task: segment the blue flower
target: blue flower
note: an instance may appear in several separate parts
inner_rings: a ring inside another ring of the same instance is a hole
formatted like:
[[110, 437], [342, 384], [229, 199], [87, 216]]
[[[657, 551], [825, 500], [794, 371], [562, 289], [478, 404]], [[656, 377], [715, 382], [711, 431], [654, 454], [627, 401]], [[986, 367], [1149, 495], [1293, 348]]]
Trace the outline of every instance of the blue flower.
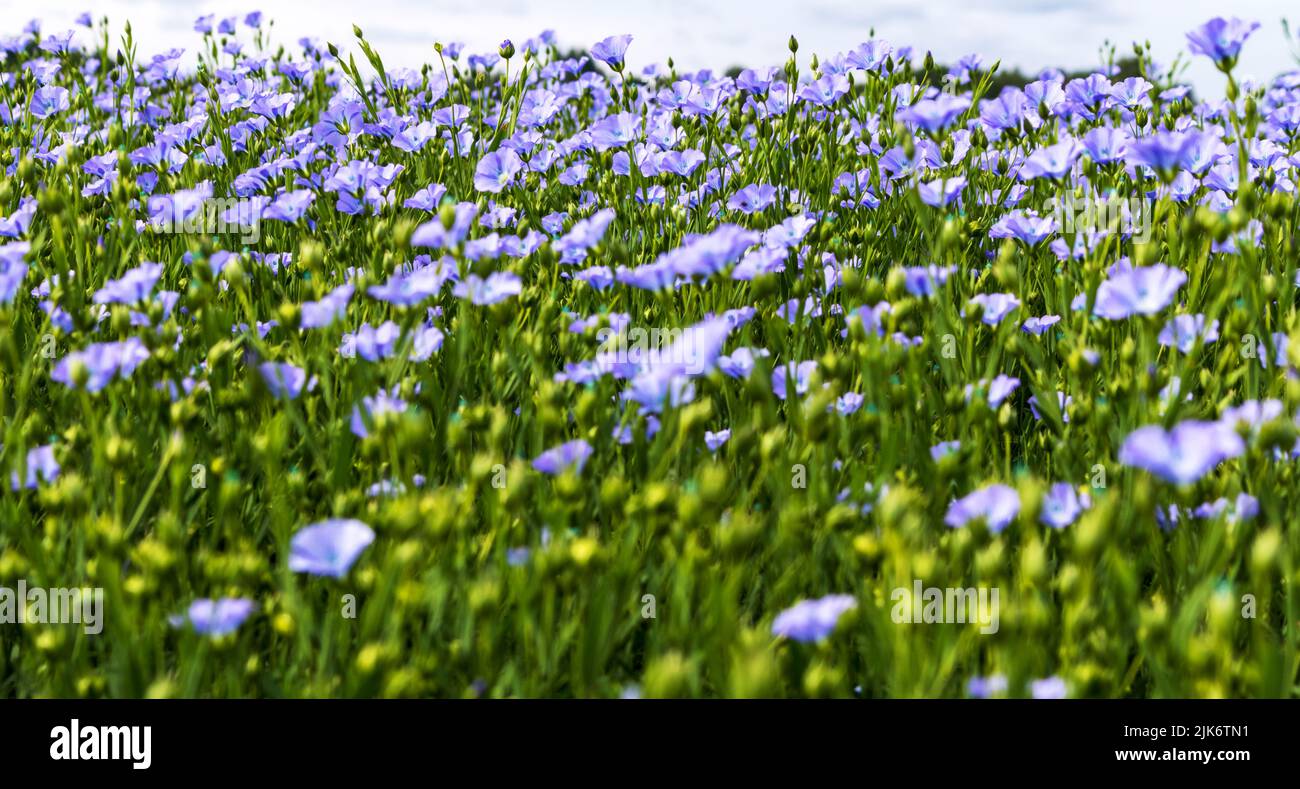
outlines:
[[1067, 686], [1063, 678], [1054, 676], [1039, 680], [1031, 681], [1031, 694], [1034, 699], [1064, 699], [1067, 695]]
[[360, 405], [354, 407], [351, 419], [350, 428], [353, 434], [364, 439], [370, 435], [370, 430], [381, 418], [391, 414], [397, 414], [404, 413], [408, 407], [407, 403], [396, 396], [396, 386], [392, 392], [381, 390], [372, 396], [364, 397]]
[[986, 699], [1007, 693], [1008, 681], [1005, 675], [995, 674], [987, 677], [974, 676], [967, 682], [967, 693], [971, 698]]
[[724, 429], [716, 432], [710, 431], [706, 431], [704, 436], [705, 444], [711, 452], [716, 452], [729, 438], [732, 432], [728, 429]]
[[307, 381], [307, 376], [303, 369], [287, 363], [264, 362], [258, 366], [259, 373], [273, 396], [278, 399], [296, 399], [302, 392]]
[[1098, 286], [1094, 314], [1112, 320], [1120, 320], [1135, 315], [1152, 315], [1162, 310], [1170, 304], [1177, 292], [1187, 280], [1186, 274], [1180, 270], [1161, 264], [1141, 267], [1122, 267], [1114, 271]]
[[257, 606], [252, 600], [241, 598], [222, 598], [217, 600], [207, 599], [199, 599], [192, 602], [185, 616], [180, 618], [172, 618], [172, 624], [178, 626], [188, 620], [195, 632], [215, 638], [233, 633], [255, 610]]
[[36, 118], [44, 120], [55, 114], [70, 109], [69, 91], [62, 87], [48, 85], [38, 89], [33, 93], [29, 108], [30, 113]]
[[458, 298], [467, 298], [476, 305], [483, 306], [494, 304], [519, 294], [522, 288], [522, 282], [518, 276], [510, 272], [494, 272], [484, 279], [472, 274], [454, 287], [453, 292]]
[[896, 118], [919, 127], [933, 134], [938, 132], [950, 125], [971, 106], [969, 99], [942, 93], [938, 97], [931, 99], [924, 99], [896, 113]]
[[1245, 21], [1235, 17], [1226, 20], [1221, 17], [1215, 17], [1198, 28], [1186, 33], [1190, 51], [1194, 54], [1206, 55], [1222, 68], [1231, 68], [1235, 63], [1244, 42], [1261, 24], [1257, 21]]
[[301, 305], [301, 327], [306, 328], [323, 328], [330, 325], [345, 315], [347, 306], [354, 292], [354, 285], [346, 284], [337, 288], [329, 293], [319, 301], [305, 302]]
[[853, 392], [849, 392], [837, 398], [835, 405], [835, 409], [840, 415], [845, 416], [851, 415], [860, 409], [864, 402], [864, 397], [860, 394]]
[[310, 525], [297, 532], [291, 540], [288, 566], [291, 571], [336, 578], [343, 578], [362, 552], [373, 542], [375, 535], [372, 529], [361, 521], [353, 519], [332, 519]]
[[13, 472], [11, 476], [11, 488], [15, 491], [22, 489], [36, 489], [41, 482], [50, 483], [56, 480], [60, 474], [61, 468], [54, 456], [54, 445], [46, 445], [31, 448], [26, 454], [25, 461], [25, 477], [20, 481], [18, 471]]
[[1245, 451], [1244, 442], [1231, 426], [1220, 422], [1192, 421], [1181, 422], [1168, 431], [1158, 425], [1149, 425], [1138, 429], [1126, 436], [1119, 453], [1119, 461], [1125, 465], [1144, 469], [1169, 482], [1179, 484], [1189, 484], [1198, 480], [1222, 462], [1240, 455]]
[[1147, 166], [1171, 180], [1178, 170], [1188, 165], [1193, 154], [1202, 143], [1202, 134], [1195, 131], [1160, 131], [1153, 135], [1135, 139], [1128, 144], [1127, 160], [1131, 163]]
[[981, 321], [987, 325], [995, 326], [999, 323], [1011, 312], [1021, 306], [1018, 298], [1012, 294], [1002, 293], [994, 293], [992, 294], [978, 294], [972, 297], [969, 302], [980, 305], [983, 309]]
[[1018, 515], [1020, 508], [1020, 499], [1015, 489], [1003, 484], [992, 484], [954, 501], [950, 504], [945, 515], [945, 524], [952, 528], [962, 527], [977, 519], [983, 519], [993, 533], [1001, 532]]
[[633, 39], [631, 35], [626, 34], [607, 37], [591, 47], [591, 54], [594, 59], [601, 61], [617, 72], [621, 72], [624, 66], [625, 53]]
[[131, 337], [123, 341], [92, 344], [82, 351], [74, 352], [63, 358], [51, 373], [51, 379], [75, 389], [78, 385], [74, 378], [74, 371], [84, 368], [87, 375], [85, 386], [87, 391], [98, 392], [116, 377], [129, 378], [136, 368], [149, 357], [149, 352], [139, 338]]
[[478, 161], [474, 176], [474, 186], [477, 191], [484, 192], [498, 193], [513, 183], [515, 179], [524, 168], [524, 164], [516, 152], [508, 148], [503, 148], [487, 154]]
[[1061, 142], [1038, 149], [1031, 154], [1019, 170], [1019, 176], [1023, 181], [1043, 177], [1054, 179], [1061, 179], [1071, 171], [1081, 152], [1079, 144], [1070, 138]]
[[857, 607], [857, 601], [852, 595], [832, 594], [821, 598], [801, 601], [792, 607], [781, 612], [773, 621], [772, 630], [773, 635], [788, 638], [798, 642], [809, 643], [823, 640], [833, 633], [841, 616], [848, 611]]
[[551, 475], [557, 475], [572, 468], [575, 473], [580, 473], [593, 452], [591, 445], [586, 440], [578, 439], [560, 445], [547, 450], [533, 460], [532, 465], [538, 471]]
[[125, 304], [133, 304], [145, 300], [161, 276], [163, 269], [162, 264], [146, 262], [129, 271], [120, 278], [106, 282], [103, 288], [95, 293], [92, 300], [96, 304], [120, 303]]
[[755, 184], [747, 186], [733, 194], [727, 203], [727, 209], [745, 214], [752, 214], [761, 212], [774, 204], [777, 196], [776, 188], [768, 184]]
[[1082, 145], [1094, 162], [1101, 164], [1122, 160], [1126, 155], [1133, 138], [1125, 130], [1106, 126], [1102, 126], [1090, 130], [1082, 139]]
[[1065, 482], [1054, 483], [1041, 501], [1040, 521], [1053, 528], [1060, 529], [1072, 524], [1085, 509], [1091, 506], [1090, 497], [1086, 494], [1080, 496], [1073, 486]]
[[936, 444], [930, 448], [930, 453], [932, 460], [937, 461], [946, 456], [956, 454], [960, 451], [961, 445], [961, 441], [947, 441]]
[[1040, 317], [1035, 316], [1026, 319], [1022, 325], [1022, 329], [1026, 332], [1039, 337], [1054, 325], [1060, 321], [1060, 316], [1052, 315], [1047, 315]]
[[1205, 314], [1188, 315], [1180, 314], [1171, 319], [1162, 329], [1158, 337], [1158, 342], [1163, 346], [1176, 348], [1182, 353], [1189, 353], [1199, 340], [1205, 344], [1214, 343], [1218, 338], [1219, 320], [1214, 320], [1208, 324]]
[[782, 400], [787, 399], [787, 377], [793, 380], [796, 395], [802, 395], [807, 392], [812, 374], [817, 370], [817, 362], [812, 360], [800, 362], [790, 362], [775, 369], [772, 373], [771, 380], [772, 390], [776, 397]]
[[927, 205], [938, 207], [946, 206], [958, 198], [962, 193], [967, 183], [967, 179], [963, 175], [950, 178], [939, 178], [918, 184], [918, 192], [922, 201]]

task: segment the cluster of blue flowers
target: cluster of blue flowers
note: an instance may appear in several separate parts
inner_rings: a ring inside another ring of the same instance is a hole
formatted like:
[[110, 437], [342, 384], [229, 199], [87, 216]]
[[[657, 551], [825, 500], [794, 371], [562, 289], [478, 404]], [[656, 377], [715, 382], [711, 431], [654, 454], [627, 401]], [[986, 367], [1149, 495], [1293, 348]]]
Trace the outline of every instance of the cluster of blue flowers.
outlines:
[[[430, 66], [389, 69], [357, 30], [370, 75], [332, 44], [272, 50], [260, 13], [197, 19], [198, 70], [177, 47], [137, 64], [129, 32], [118, 49], [87, 14], [81, 30], [48, 34], [36, 23], [0, 40], [0, 132], [6, 181], [0, 188], [0, 294], [4, 451], [12, 518], [68, 524], [71, 497], [91, 486], [94, 516], [121, 517], [132, 540], [155, 533], [168, 495], [200, 536], [210, 522], [234, 545], [242, 534], [289, 571], [342, 582], [366, 554], [397, 555], [399, 502], [471, 490], [500, 463], [503, 503], [523, 475], [534, 492], [525, 516], [488, 507], [455, 517], [485, 521], [470, 564], [491, 555], [519, 570], [565, 539], [578, 566], [594, 560], [590, 537], [612, 552], [642, 550], [658, 536], [624, 541], [619, 519], [669, 509], [666, 496], [693, 500], [711, 468], [732, 469], [713, 522], [807, 509], [818, 522], [851, 513], [868, 567], [914, 507], [933, 546], [977, 525], [988, 540], [1015, 529], [1048, 541], [1089, 516], [1168, 533], [1184, 520], [1282, 523], [1295, 497], [1261, 486], [1300, 455], [1296, 437], [1296, 181], [1300, 166], [1300, 71], [1260, 85], [1235, 79], [1237, 55], [1258, 24], [1217, 18], [1186, 36], [1191, 53], [1214, 60], [1228, 85], [1226, 98], [1201, 100], [1137, 49], [1140, 74], [1117, 79], [1112, 65], [1073, 80], [1056, 71], [986, 96], [994, 71], [973, 55], [943, 73], [910, 49], [874, 39], [799, 69], [796, 41], [785, 66], [721, 73], [629, 64], [633, 35], [613, 36], [565, 56], [551, 32], [480, 55], [441, 43]], [[877, 604], [838, 575], [756, 586], [748, 616], [774, 637], [823, 649], [845, 615], [866, 616]], [[198, 574], [178, 585], [193, 597], [170, 623], [222, 638], [274, 603], [258, 595], [279, 580], [205, 585]], [[305, 507], [290, 530], [279, 481], [267, 477], [247, 508], [207, 503], [162, 473], [171, 462], [206, 464], [220, 455], [230, 491], [266, 466], [293, 478]], [[1104, 202], [1118, 195], [1150, 209], [1079, 228], [1045, 205]], [[645, 324], [671, 332], [671, 341], [632, 356], [608, 340]], [[1033, 671], [1031, 696], [1065, 696], [1064, 664]], [[814, 465], [809, 504], [794, 504], [800, 484], [774, 485], [793, 463]], [[1007, 693], [1005, 676], [970, 674], [969, 695]], [[131, 450], [154, 458], [128, 474], [115, 459]], [[257, 241], [236, 241], [222, 222], [257, 228]], [[26, 543], [0, 532], [0, 557]], [[632, 490], [604, 485], [605, 475], [631, 478]], [[708, 553], [690, 538], [673, 555]], [[1115, 490], [1090, 478], [1109, 469]]]

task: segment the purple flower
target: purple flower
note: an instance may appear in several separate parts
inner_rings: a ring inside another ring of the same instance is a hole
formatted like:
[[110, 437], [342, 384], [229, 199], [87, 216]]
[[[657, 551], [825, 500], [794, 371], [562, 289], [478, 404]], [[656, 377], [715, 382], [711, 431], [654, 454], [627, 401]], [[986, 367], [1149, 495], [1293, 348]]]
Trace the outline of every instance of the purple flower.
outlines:
[[149, 351], [137, 337], [131, 337], [123, 341], [92, 344], [82, 351], [71, 353], [59, 362], [51, 374], [51, 379], [75, 389], [74, 370], [83, 366], [88, 374], [85, 387], [89, 392], [99, 392], [115, 377], [129, 378], [138, 365], [149, 358]]
[[591, 141], [596, 150], [603, 152], [612, 148], [622, 148], [636, 141], [641, 136], [641, 118], [637, 115], [624, 112], [616, 115], [608, 116], [594, 124], [589, 130]]
[[992, 294], [977, 294], [970, 299], [971, 303], [980, 305], [983, 309], [981, 319], [984, 324], [991, 326], [995, 326], [999, 323], [1011, 312], [1021, 306], [1018, 298], [1012, 294], [1002, 293], [994, 293]]
[[353, 519], [332, 519], [307, 526], [294, 534], [290, 546], [289, 569], [293, 571], [341, 579], [364, 550], [373, 542], [375, 535], [372, 529], [361, 521]]
[[1219, 321], [1215, 320], [1207, 326], [1205, 314], [1188, 315], [1182, 314], [1174, 317], [1163, 327], [1158, 337], [1158, 342], [1163, 346], [1176, 348], [1183, 353], [1189, 353], [1199, 340], [1207, 344], [1215, 342], [1218, 338]]
[[29, 266], [21, 259], [30, 246], [25, 242], [8, 244], [0, 248], [0, 304], [11, 303], [18, 294], [29, 271]]
[[593, 266], [574, 275], [575, 279], [585, 282], [596, 290], [603, 290], [609, 287], [613, 284], [613, 273], [605, 266]]
[[307, 381], [307, 376], [303, 369], [287, 363], [265, 362], [259, 365], [258, 369], [272, 396], [278, 399], [295, 399], [300, 396]]
[[1067, 695], [1067, 687], [1065, 682], [1061, 677], [1054, 676], [1039, 680], [1031, 681], [1031, 694], [1034, 699], [1064, 699]]
[[1025, 320], [1021, 328], [1026, 332], [1039, 337], [1054, 325], [1060, 321], [1060, 316], [1052, 315], [1048, 315], [1040, 317], [1031, 317]]
[[824, 107], [828, 107], [847, 94], [850, 88], [847, 76], [840, 74], [827, 74], [819, 79], [804, 85], [797, 92], [797, 97], [807, 102]]
[[960, 451], [961, 441], [947, 441], [938, 443], [930, 448], [930, 454], [933, 460], [937, 462], [942, 458], [948, 455], [955, 455]]
[[988, 390], [986, 399], [990, 406], [995, 409], [999, 407], [1004, 400], [1020, 386], [1020, 380], [1000, 373], [991, 383], [985, 379], [980, 381], [977, 385], [968, 384], [965, 388], [965, 397], [968, 402], [977, 389], [982, 389], [987, 386]]
[[1235, 17], [1229, 20], [1217, 16], [1194, 30], [1186, 33], [1190, 51], [1194, 54], [1206, 55], [1222, 68], [1232, 68], [1244, 42], [1261, 24], [1257, 21], [1247, 22]]
[[13, 472], [11, 476], [11, 487], [15, 492], [21, 488], [36, 489], [40, 482], [49, 483], [55, 481], [59, 476], [61, 468], [54, 456], [53, 445], [33, 447], [27, 453], [25, 459], [25, 476], [21, 483], [17, 471]]
[[942, 93], [938, 97], [931, 99], [924, 99], [896, 113], [896, 118], [919, 127], [933, 134], [949, 126], [964, 112], [970, 107], [969, 99]]
[[817, 362], [811, 360], [800, 362], [790, 362], [775, 369], [772, 374], [771, 378], [772, 392], [780, 399], [784, 401], [787, 397], [787, 376], [794, 381], [796, 395], [802, 395], [806, 393], [810, 383], [810, 379], [817, 367]]
[[859, 410], [864, 403], [864, 396], [855, 392], [849, 392], [837, 398], [834, 408], [841, 416], [847, 416], [852, 414]]
[[510, 272], [493, 272], [485, 280], [471, 274], [463, 281], [456, 284], [453, 291], [456, 296], [463, 299], [467, 298], [476, 305], [483, 306], [494, 304], [519, 294], [523, 284], [518, 276]]
[[[180, 622], [188, 621], [196, 632], [215, 638], [233, 633], [256, 609], [256, 604], [251, 600], [243, 598], [222, 598], [217, 600], [199, 599], [192, 602], [184, 618]], [[175, 619], [172, 624], [179, 624]]]
[[949, 276], [955, 271], [955, 267], [951, 266], [942, 267], [932, 264], [928, 266], [904, 268], [905, 287], [909, 293], [915, 296], [929, 297], [935, 294], [940, 286], [946, 283]]
[[1194, 516], [1201, 519], [1211, 519], [1216, 518], [1226, 513], [1228, 522], [1233, 523], [1251, 520], [1259, 515], [1259, 502], [1255, 497], [1243, 492], [1233, 500], [1221, 497], [1213, 502], [1202, 504], [1193, 511]]
[[945, 207], [959, 197], [967, 184], [967, 180], [963, 175], [946, 179], [940, 178], [918, 184], [918, 193], [923, 203], [935, 207]]
[[443, 185], [434, 183], [416, 192], [403, 203], [403, 207], [435, 212], [439, 207], [448, 190]]
[[365, 360], [373, 362], [392, 356], [401, 333], [400, 328], [394, 321], [386, 321], [377, 328], [365, 323], [354, 334], [344, 334], [342, 352], [347, 358], [358, 354]]
[[1081, 152], [1079, 144], [1070, 138], [1061, 142], [1038, 149], [1029, 156], [1019, 171], [1019, 176], [1023, 181], [1043, 177], [1059, 180], [1069, 173]]
[[1170, 179], [1180, 169], [1187, 166], [1192, 155], [1202, 142], [1201, 133], [1193, 131], [1160, 131], [1153, 135], [1135, 139], [1129, 144], [1127, 158], [1130, 163], [1148, 166]]
[[717, 366], [724, 374], [733, 378], [743, 379], [748, 377], [754, 368], [756, 357], [770, 356], [770, 352], [765, 349], [752, 349], [748, 347], [739, 347], [729, 355], [722, 355], [717, 358]]
[[35, 117], [43, 120], [53, 115], [66, 110], [70, 107], [69, 91], [62, 87], [48, 85], [38, 89], [33, 93], [29, 108], [30, 113]]
[[1052, 485], [1048, 492], [1041, 501], [1040, 521], [1053, 528], [1060, 529], [1072, 524], [1083, 511], [1091, 505], [1090, 497], [1086, 494], [1080, 496], [1072, 485], [1064, 481]]
[[777, 192], [775, 187], [767, 184], [754, 184], [746, 187], [733, 194], [727, 203], [727, 209], [745, 214], [753, 214], [763, 211], [775, 203]]
[[594, 59], [601, 61], [617, 72], [621, 72], [624, 66], [625, 53], [633, 39], [631, 35], [624, 35], [610, 36], [593, 45], [591, 49], [591, 54]]
[[1018, 515], [1020, 508], [1019, 494], [1012, 488], [1004, 484], [993, 484], [953, 501], [949, 506], [945, 515], [945, 524], [952, 528], [964, 527], [974, 520], [983, 519], [992, 533], [1000, 532]]
[[1124, 158], [1132, 141], [1132, 137], [1125, 130], [1103, 126], [1091, 130], [1083, 137], [1082, 144], [1093, 161], [1099, 164], [1110, 163]]
[[161, 276], [163, 269], [162, 264], [146, 262], [129, 271], [119, 279], [109, 281], [94, 295], [92, 300], [96, 304], [121, 303], [130, 305], [145, 300]]
[[[438, 294], [447, 281], [455, 278], [456, 274], [454, 262], [447, 257], [434, 263], [427, 263], [409, 272], [397, 271], [382, 285], [370, 286], [366, 291], [371, 297], [398, 306], [412, 306]], [[422, 256], [415, 261], [428, 260], [428, 256]]]
[[1243, 440], [1230, 426], [1220, 422], [1192, 421], [1181, 422], [1168, 432], [1158, 425], [1150, 425], [1138, 429], [1127, 436], [1120, 449], [1119, 461], [1125, 465], [1144, 469], [1169, 482], [1179, 484], [1189, 484], [1198, 480], [1223, 461], [1240, 455], [1246, 450]]
[[773, 635], [787, 638], [804, 643], [821, 641], [832, 634], [840, 618], [846, 612], [857, 607], [857, 601], [852, 595], [834, 594], [817, 599], [804, 600], [778, 614], [773, 622], [772, 631]]
[[20, 200], [18, 208], [9, 217], [0, 217], [0, 237], [19, 238], [27, 233], [37, 210], [37, 203], [35, 198], [27, 197]]
[[1284, 409], [1283, 403], [1279, 400], [1273, 399], [1260, 400], [1247, 400], [1240, 405], [1225, 409], [1219, 421], [1226, 426], [1236, 431], [1244, 429], [1252, 436], [1256, 435], [1261, 427], [1266, 423], [1281, 416]]
[[369, 434], [370, 429], [383, 417], [389, 414], [399, 414], [405, 412], [408, 407], [407, 403], [396, 396], [396, 386], [391, 394], [382, 389], [373, 396], [364, 397], [361, 404], [354, 407], [351, 419], [350, 427], [353, 434], [361, 438], [366, 438]]
[[970, 698], [983, 699], [1007, 693], [1008, 681], [1005, 675], [995, 674], [987, 677], [974, 676], [967, 682], [967, 693]]
[[1161, 263], [1149, 266], [1122, 268], [1113, 272], [1098, 288], [1094, 314], [1112, 320], [1121, 320], [1137, 314], [1152, 315], [1167, 307], [1187, 279], [1186, 273]]
[[484, 192], [499, 193], [513, 182], [518, 174], [523, 170], [524, 164], [516, 152], [508, 148], [502, 148], [487, 154], [478, 161], [474, 176], [474, 186], [477, 191]]
[[543, 473], [551, 475], [557, 475], [571, 468], [579, 474], [594, 451], [588, 441], [577, 439], [554, 447], [545, 451], [532, 461], [533, 468]]
[[312, 191], [304, 189], [296, 191], [282, 193], [263, 209], [261, 218], [290, 223], [297, 222], [305, 213], [307, 209], [315, 199], [315, 195]]
[[1055, 220], [1050, 217], [1039, 217], [1026, 214], [1020, 211], [1013, 211], [1000, 219], [992, 227], [989, 234], [991, 238], [1015, 238], [1029, 245], [1033, 246], [1057, 231]]
[[431, 324], [425, 324], [414, 329], [412, 341], [412, 351], [409, 357], [410, 361], [425, 361], [441, 348], [445, 337], [444, 333], [439, 329]]
[[710, 431], [706, 431], [704, 437], [706, 445], [711, 452], [716, 452], [729, 438], [732, 432], [728, 429], [724, 429], [716, 432]]
[[327, 294], [320, 301], [306, 302], [301, 305], [301, 327], [306, 328], [324, 328], [345, 316], [347, 306], [354, 292], [354, 286], [350, 284], [345, 284]]

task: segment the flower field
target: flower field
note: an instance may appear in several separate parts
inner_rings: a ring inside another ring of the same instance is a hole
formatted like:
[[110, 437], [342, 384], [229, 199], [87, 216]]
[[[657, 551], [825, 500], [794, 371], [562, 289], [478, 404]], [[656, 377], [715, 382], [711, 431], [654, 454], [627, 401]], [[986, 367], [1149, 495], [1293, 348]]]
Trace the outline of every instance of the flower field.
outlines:
[[[999, 65], [974, 55], [944, 68], [920, 50], [872, 38], [847, 53], [772, 52], [774, 65], [720, 73], [638, 62], [633, 35], [564, 51], [551, 32], [483, 54], [441, 42], [421, 69], [388, 67], [359, 28], [349, 42], [279, 41], [258, 14], [196, 20], [192, 36], [157, 54], [85, 15], [72, 30], [0, 30], [0, 697], [1289, 697], [1300, 695], [1299, 279], [1300, 70], [1257, 84], [1235, 75], [1237, 55], [1259, 24], [1218, 18], [1187, 34], [1187, 56], [1215, 61], [1221, 92], [1199, 97], [1136, 45], [1125, 77], [1113, 57], [1088, 76], [1051, 72], [994, 91]], [[99, 590], [73, 606], [50, 590]]]

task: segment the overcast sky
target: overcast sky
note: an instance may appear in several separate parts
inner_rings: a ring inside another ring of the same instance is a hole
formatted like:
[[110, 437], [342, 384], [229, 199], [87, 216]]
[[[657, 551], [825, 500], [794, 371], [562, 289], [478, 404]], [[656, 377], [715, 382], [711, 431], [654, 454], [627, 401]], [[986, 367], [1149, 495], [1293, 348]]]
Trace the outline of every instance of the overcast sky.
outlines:
[[[1071, 69], [1096, 66], [1099, 48], [1107, 38], [1128, 53], [1131, 41], [1150, 39], [1159, 62], [1167, 63], [1186, 49], [1184, 33], [1216, 15], [1236, 15], [1264, 23], [1247, 43], [1239, 71], [1262, 80], [1296, 66], [1282, 32], [1279, 19], [1288, 12], [1300, 22], [1300, 5], [1292, 0], [1238, 0], [1234, 1], [1175, 0], [646, 0], [641, 3], [579, 0], [268, 0], [258, 3], [178, 2], [159, 0], [0, 0], [3, 34], [14, 34], [32, 15], [41, 18], [47, 31], [68, 28], [78, 13], [93, 8], [96, 17], [107, 13], [116, 24], [129, 17], [145, 54], [175, 45], [193, 50], [199, 38], [191, 31], [193, 19], [204, 12], [226, 16], [259, 9], [275, 21], [275, 39], [291, 44], [304, 34], [344, 46], [351, 41], [351, 24], [359, 24], [390, 65], [417, 65], [433, 58], [434, 41], [465, 41], [472, 51], [492, 50], [506, 36], [519, 42], [548, 28], [555, 30], [562, 45], [585, 47], [609, 34], [631, 33], [636, 37], [627, 57], [634, 68], [673, 56], [680, 67], [724, 69], [733, 65], [772, 65], [782, 63], [789, 34], [799, 37], [801, 61], [813, 53], [829, 54], [850, 49], [869, 37], [870, 29], [896, 45], [911, 44], [920, 54], [929, 49], [944, 63], [975, 51], [1031, 72], [1050, 65]], [[1221, 95], [1223, 78], [1201, 57], [1186, 74], [1201, 95]]]

